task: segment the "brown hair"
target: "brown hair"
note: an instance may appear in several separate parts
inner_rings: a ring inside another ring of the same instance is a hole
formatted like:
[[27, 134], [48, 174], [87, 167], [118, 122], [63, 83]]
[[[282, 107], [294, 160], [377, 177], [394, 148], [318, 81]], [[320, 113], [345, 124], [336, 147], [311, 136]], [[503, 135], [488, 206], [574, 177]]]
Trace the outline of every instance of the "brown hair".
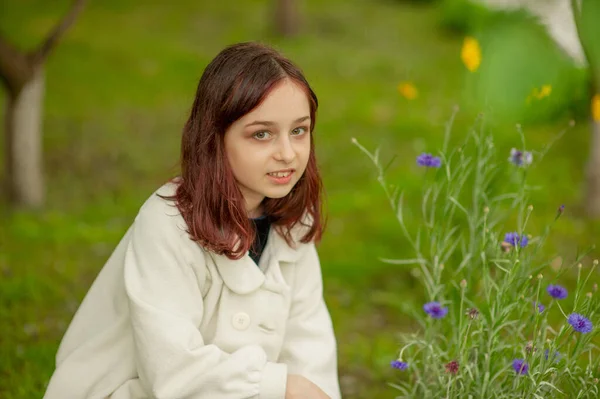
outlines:
[[299, 240], [304, 243], [320, 240], [324, 226], [321, 207], [322, 183], [317, 166], [312, 133], [314, 129], [318, 100], [299, 68], [274, 49], [257, 43], [240, 43], [225, 48], [207, 66], [199, 82], [190, 116], [184, 127], [181, 146], [181, 177], [177, 179], [179, 185], [173, 198], [187, 225], [191, 238], [207, 249], [235, 260], [241, 258], [251, 247], [256, 233], [247, 213], [243, 196], [235, 180], [225, 153], [224, 144], [224, 134], [231, 124], [258, 106], [275, 86], [284, 79], [290, 79], [304, 89], [309, 100], [311, 123], [311, 145], [309, 159], [305, 172], [287, 196], [278, 199], [264, 198], [263, 208], [277, 231], [291, 247], [295, 245], [291, 230], [298, 222], [306, 232]]

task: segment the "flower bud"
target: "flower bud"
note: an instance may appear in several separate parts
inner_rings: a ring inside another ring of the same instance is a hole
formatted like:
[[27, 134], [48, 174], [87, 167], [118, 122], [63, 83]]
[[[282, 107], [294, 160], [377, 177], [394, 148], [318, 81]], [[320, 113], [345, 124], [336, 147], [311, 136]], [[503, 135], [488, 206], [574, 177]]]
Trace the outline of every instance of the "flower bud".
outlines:
[[598, 259], [594, 259], [593, 261], [593, 265], [596, 266], [597, 266], [599, 262]]
[[460, 287], [462, 288], [466, 288], [467, 284], [467, 281], [464, 279], [462, 279], [460, 283]]
[[562, 264], [562, 257], [558, 256], [551, 261], [551, 267], [554, 271], [558, 271], [561, 268]]
[[483, 210], [484, 214], [488, 214], [490, 210], [488, 206], [485, 206]]
[[456, 375], [459, 369], [459, 365], [458, 361], [454, 360], [445, 365], [446, 372], [452, 374]]
[[479, 311], [475, 308], [471, 308], [467, 313], [467, 314], [471, 320], [472, 320], [478, 317], [479, 313]]
[[444, 270], [445, 267], [443, 263], [439, 265], [439, 269], [442, 270]]
[[533, 205], [529, 205], [527, 209], [530, 211], [534, 210], [533, 209]]
[[537, 279], [539, 280], [543, 279], [543, 275], [541, 273], [537, 275]]
[[582, 267], [583, 267], [581, 263], [580, 263], [577, 265], [578, 269], [582, 269]]
[[501, 248], [504, 253], [509, 252], [511, 250], [512, 246], [510, 243], [504, 241], [504, 242], [501, 243]]
[[528, 342], [525, 347], [525, 351], [528, 353], [532, 353], [530, 352], [535, 351], [535, 349], [532, 341], [528, 341]]
[[592, 292], [587, 292], [586, 295], [588, 298], [592, 298], [593, 295]]

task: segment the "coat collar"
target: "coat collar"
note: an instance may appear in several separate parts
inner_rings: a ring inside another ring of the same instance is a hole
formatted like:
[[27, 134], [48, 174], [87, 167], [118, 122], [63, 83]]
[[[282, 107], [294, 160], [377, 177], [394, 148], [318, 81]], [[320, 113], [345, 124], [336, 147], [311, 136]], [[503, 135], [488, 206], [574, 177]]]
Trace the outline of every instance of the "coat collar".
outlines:
[[[244, 295], [254, 291], [261, 287], [265, 281], [265, 274], [261, 270], [254, 262], [247, 252], [240, 260], [232, 260], [224, 255], [211, 254], [221, 277], [225, 285], [232, 291], [240, 295]], [[272, 227], [269, 232], [267, 244], [263, 253], [262, 257], [266, 257], [265, 262], [268, 262], [268, 268], [279, 267], [279, 262], [293, 262], [297, 261], [300, 255], [299, 248], [294, 248], [290, 247], [282, 236]], [[296, 244], [300, 246], [303, 244]]]

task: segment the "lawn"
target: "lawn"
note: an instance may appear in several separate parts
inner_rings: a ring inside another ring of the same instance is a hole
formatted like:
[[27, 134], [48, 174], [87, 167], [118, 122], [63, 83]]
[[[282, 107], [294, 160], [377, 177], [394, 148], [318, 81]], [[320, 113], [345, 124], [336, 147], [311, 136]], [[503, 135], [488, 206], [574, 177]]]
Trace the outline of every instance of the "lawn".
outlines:
[[[238, 41], [259, 40], [276, 46], [302, 67], [321, 101], [315, 139], [326, 190], [329, 227], [319, 247], [326, 292], [338, 339], [340, 380], [346, 398], [392, 398], [395, 392], [385, 384], [396, 377], [388, 365], [397, 353], [398, 332], [411, 330], [411, 319], [380, 298], [399, 293], [399, 302], [421, 304], [425, 295], [409, 268], [384, 264], [379, 258], [412, 257], [368, 158], [351, 143], [352, 136], [372, 151], [378, 145], [386, 162], [395, 157], [388, 171], [388, 178], [406, 191], [409, 221], [415, 226], [423, 177], [414, 160], [421, 151], [436, 152], [441, 146], [444, 129], [454, 106], [467, 102], [469, 76], [459, 56], [463, 38], [440, 29], [439, 7], [387, 0], [304, 0], [301, 36], [291, 39], [276, 38], [270, 31], [271, 11], [269, 1], [241, 0], [234, 3], [209, 1], [145, 2], [107, 0], [91, 3], [48, 62], [44, 125], [44, 150], [48, 195], [46, 208], [39, 212], [9, 211], [6, 202], [0, 203], [0, 396], [8, 399], [41, 397], [53, 367], [54, 357], [60, 338], [92, 281], [131, 222], [142, 203], [161, 183], [176, 173], [180, 136], [202, 69], [223, 46]], [[532, 234], [538, 233], [560, 204], [566, 204], [567, 210], [546, 249], [572, 260], [578, 250], [599, 241], [600, 223], [588, 221], [581, 207], [589, 131], [583, 119], [552, 148], [544, 160], [531, 171], [532, 178], [541, 188], [533, 198]], [[39, 40], [68, 6], [68, 1], [29, 0], [2, 4], [0, 26], [14, 43], [29, 47]], [[549, 123], [523, 124], [529, 148], [540, 149], [568, 124], [568, 114]], [[521, 142], [513, 120], [489, 118], [501, 153]], [[453, 136], [459, 141], [474, 123], [478, 112], [487, 110], [483, 103], [480, 110], [470, 105], [458, 114]], [[397, 84], [409, 80], [419, 89], [419, 96], [410, 102], [398, 93]]]

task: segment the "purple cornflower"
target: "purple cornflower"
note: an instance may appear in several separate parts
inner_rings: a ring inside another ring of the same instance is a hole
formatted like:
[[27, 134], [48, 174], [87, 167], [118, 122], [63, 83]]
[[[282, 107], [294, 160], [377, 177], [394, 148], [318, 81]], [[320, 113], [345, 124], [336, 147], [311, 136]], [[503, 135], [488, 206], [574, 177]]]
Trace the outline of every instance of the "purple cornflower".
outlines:
[[514, 359], [512, 364], [513, 368], [517, 374], [519, 374], [524, 375], [528, 373], [528, 369], [529, 367], [527, 363], [526, 363], [524, 359], [520, 359], [516, 358], [518, 359]]
[[591, 321], [582, 315], [577, 313], [573, 313], [568, 316], [568, 323], [572, 326], [575, 331], [582, 333], [588, 333], [592, 331], [593, 325]]
[[441, 159], [432, 155], [428, 153], [423, 153], [417, 157], [417, 164], [420, 166], [438, 168], [441, 166]]
[[433, 318], [437, 319], [445, 317], [448, 312], [448, 308], [444, 307], [442, 308], [439, 302], [430, 302], [425, 304], [423, 307], [424, 311], [427, 313]]
[[[556, 350], [553, 357], [553, 361], [556, 362], [557, 362], [560, 360], [561, 356], [561, 354], [557, 351]], [[548, 360], [549, 354], [549, 349], [546, 349], [544, 352], [544, 356], [546, 360]]]
[[528, 237], [524, 234], [520, 236], [517, 232], [510, 232], [505, 234], [504, 242], [505, 242], [513, 246], [515, 246], [519, 245], [520, 247], [524, 247], [528, 245]]
[[510, 156], [508, 160], [517, 166], [526, 166], [531, 164], [533, 160], [532, 153], [527, 151], [520, 151], [514, 148], [512, 148], [510, 154]]
[[564, 299], [567, 297], [568, 293], [567, 289], [559, 285], [550, 285], [547, 287], [547, 291], [549, 295], [556, 299]]
[[408, 368], [408, 364], [406, 362], [398, 361], [400, 360], [395, 360], [390, 363], [391, 367], [392, 367], [399, 370], [405, 370]]
[[535, 303], [534, 301], [534, 307], [537, 307], [538, 313], [542, 313], [545, 309], [545, 306], [544, 305], [540, 303]]

